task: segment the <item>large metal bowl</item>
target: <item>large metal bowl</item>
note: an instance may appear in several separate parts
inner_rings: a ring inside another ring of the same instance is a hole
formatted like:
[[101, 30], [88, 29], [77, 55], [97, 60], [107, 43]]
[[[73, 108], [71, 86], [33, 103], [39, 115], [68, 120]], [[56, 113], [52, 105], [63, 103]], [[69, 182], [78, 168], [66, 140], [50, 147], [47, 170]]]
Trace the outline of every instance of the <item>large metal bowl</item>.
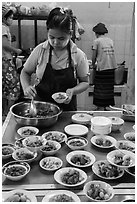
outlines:
[[40, 118], [36, 116], [37, 117], [28, 117], [29, 112], [30, 108], [30, 102], [26, 101], [28, 102], [22, 102], [12, 105], [10, 109], [11, 114], [13, 115], [17, 123], [21, 124], [22, 125], [40, 126], [48, 127], [53, 125], [57, 122], [58, 118], [58, 117], [62, 112], [62, 110], [56, 105], [51, 103], [38, 101], [34, 101], [34, 102], [36, 106], [37, 112], [40, 110], [47, 110], [49, 109], [52, 114], [53, 115], [51, 115], [47, 113], [45, 117], [42, 117]]

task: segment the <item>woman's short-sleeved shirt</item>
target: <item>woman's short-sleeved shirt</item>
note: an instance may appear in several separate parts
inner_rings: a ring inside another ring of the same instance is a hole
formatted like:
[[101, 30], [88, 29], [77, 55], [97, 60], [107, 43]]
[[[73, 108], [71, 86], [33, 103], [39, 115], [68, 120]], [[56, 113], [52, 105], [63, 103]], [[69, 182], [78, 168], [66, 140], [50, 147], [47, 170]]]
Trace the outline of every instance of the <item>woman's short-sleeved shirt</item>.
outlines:
[[[24, 65], [24, 69], [32, 71], [35, 69], [37, 78], [41, 80], [45, 69], [49, 59], [49, 50], [50, 46], [48, 41], [45, 41], [45, 42], [38, 45], [33, 51]], [[89, 67], [87, 59], [86, 54], [76, 46], [76, 44], [71, 41], [70, 43], [71, 51], [72, 64], [74, 67], [76, 71], [76, 74], [78, 78], [87, 76], [89, 71]], [[52, 54], [51, 62], [52, 68], [57, 70], [62, 69], [68, 68], [69, 64], [68, 52], [66, 49], [64, 52], [58, 59], [56, 55], [55, 54], [53, 49]]]
[[100, 70], [115, 69], [116, 67], [116, 62], [114, 50], [113, 41], [109, 38], [105, 36], [101, 36], [94, 40], [94, 41], [92, 49], [97, 51], [97, 70], [100, 71]]
[[[4, 24], [2, 24], [2, 36], [6, 36], [9, 43], [10, 45], [11, 43], [11, 35], [10, 30], [8, 26]], [[2, 57], [6, 57], [8, 59], [12, 59], [12, 57], [11, 53], [7, 51], [3, 48], [2, 51]]]

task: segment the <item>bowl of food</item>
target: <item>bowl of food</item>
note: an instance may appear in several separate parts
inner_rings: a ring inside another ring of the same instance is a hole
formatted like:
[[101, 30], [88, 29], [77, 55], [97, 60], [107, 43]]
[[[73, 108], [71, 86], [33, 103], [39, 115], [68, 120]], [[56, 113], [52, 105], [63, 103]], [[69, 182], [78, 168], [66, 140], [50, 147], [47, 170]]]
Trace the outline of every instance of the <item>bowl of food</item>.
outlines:
[[96, 135], [91, 138], [91, 143], [95, 146], [99, 148], [104, 148], [102, 149], [107, 148], [111, 148], [115, 146], [116, 142], [115, 138], [112, 137], [107, 135]]
[[122, 118], [118, 117], [108, 117], [111, 119], [112, 123], [112, 125], [111, 130], [114, 131], [120, 131], [122, 127], [124, 124], [124, 120]]
[[37, 156], [37, 152], [33, 152], [26, 148], [19, 148], [21, 149], [16, 149], [12, 154], [13, 159], [17, 161], [30, 163], [35, 160]]
[[14, 146], [15, 145], [8, 143], [10, 144], [6, 143], [4, 144], [2, 144], [2, 159], [8, 159], [13, 155], [11, 154], [15, 151]]
[[65, 135], [63, 132], [55, 131], [48, 131], [50, 132], [46, 132], [42, 134], [42, 138], [46, 139], [47, 140], [51, 140], [56, 141], [60, 143], [62, 143], [66, 141], [67, 139], [66, 133]]
[[20, 136], [24, 138], [30, 136], [37, 135], [39, 131], [39, 129], [35, 127], [31, 126], [26, 126], [19, 128], [17, 131], [17, 132]]
[[86, 183], [83, 190], [85, 194], [88, 199], [94, 202], [102, 202], [109, 201], [113, 198], [114, 194], [114, 190], [112, 186], [105, 182], [101, 181], [88, 181], [90, 182]]
[[76, 167], [88, 167], [92, 165], [95, 161], [96, 160], [94, 155], [91, 153], [87, 151], [78, 150], [76, 151], [72, 151], [66, 155], [66, 159], [68, 163]]
[[135, 143], [135, 132], [128, 132], [124, 134], [124, 136], [125, 140], [130, 141]]
[[46, 157], [41, 160], [40, 160], [39, 164], [42, 169], [49, 171], [54, 171], [62, 167], [63, 163], [63, 162], [60, 158], [56, 157], [48, 156], [50, 157]]
[[16, 140], [14, 146], [15, 144], [15, 148], [17, 148], [15, 149], [22, 148], [24, 147], [23, 142], [23, 140], [26, 138], [20, 138]]
[[80, 198], [74, 193], [72, 191], [64, 190], [53, 190], [47, 193], [46, 194], [42, 200], [42, 202], [80, 202]]
[[66, 145], [72, 150], [77, 150], [84, 149], [88, 144], [88, 140], [86, 138], [77, 136], [71, 136], [73, 137], [69, 137], [66, 142]]
[[125, 112], [123, 109], [122, 113], [122, 117], [124, 121], [133, 121], [134, 123], [135, 119], [135, 105], [129, 104], [124, 104], [123, 103], [122, 108], [126, 110]]
[[135, 166], [135, 154], [130, 151], [124, 150], [114, 150], [110, 152], [107, 155], [107, 160], [112, 164], [118, 167], [125, 169], [130, 167]]
[[12, 161], [13, 162], [9, 162], [5, 164], [2, 168], [2, 174], [8, 179], [13, 181], [17, 181], [22, 179], [29, 173], [30, 169], [30, 165], [28, 163], [24, 162]]
[[28, 136], [30, 137], [26, 137], [22, 142], [24, 147], [28, 148], [30, 151], [38, 151], [46, 144], [46, 140], [44, 139], [40, 136]]
[[112, 180], [117, 179], [123, 176], [124, 172], [124, 170], [118, 167], [113, 165], [106, 160], [98, 160], [100, 161], [96, 161], [92, 166], [92, 169], [95, 175], [96, 175], [102, 179]]
[[66, 93], [64, 92], [57, 92], [59, 93], [54, 93], [52, 96], [53, 99], [58, 103], [64, 103], [64, 102], [68, 97]]
[[123, 140], [119, 140], [118, 142], [117, 140], [115, 147], [118, 149], [123, 150], [127, 150], [132, 152], [135, 153], [135, 143], [131, 142], [132, 141]]
[[44, 146], [39, 150], [46, 156], [48, 155], [49, 156], [56, 154], [60, 149], [61, 148], [61, 144], [59, 142], [50, 140], [47, 140], [47, 141]]
[[34, 101], [34, 103], [36, 107], [37, 113], [35, 117], [30, 114], [30, 112], [31, 102], [29, 101], [27, 102], [23, 102], [17, 103], [11, 106], [10, 111], [11, 113], [14, 117], [17, 123], [26, 126], [41, 126], [48, 127], [53, 125], [57, 122], [58, 118], [58, 117], [62, 112], [60, 108], [56, 105], [51, 103], [46, 102]]
[[87, 179], [87, 174], [82, 170], [78, 168], [70, 167], [66, 167], [62, 168], [58, 170], [54, 173], [54, 178], [56, 182], [64, 186], [71, 187], [75, 187], [81, 185], [85, 183]]
[[15, 189], [8, 192], [4, 192], [2, 195], [4, 203], [5, 202], [37, 202], [37, 200], [35, 196], [32, 192], [27, 191], [23, 189]]

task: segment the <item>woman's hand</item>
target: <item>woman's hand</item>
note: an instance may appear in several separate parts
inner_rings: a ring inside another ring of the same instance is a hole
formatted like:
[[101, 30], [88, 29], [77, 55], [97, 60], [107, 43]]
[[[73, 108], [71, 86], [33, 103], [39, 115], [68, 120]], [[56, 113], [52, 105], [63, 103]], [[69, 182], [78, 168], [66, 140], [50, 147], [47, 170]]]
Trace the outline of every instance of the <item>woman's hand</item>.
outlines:
[[74, 90], [72, 89], [68, 89], [67, 88], [66, 93], [68, 97], [64, 102], [65, 104], [69, 104], [71, 100], [74, 93]]
[[30, 85], [30, 86], [27, 87], [24, 91], [24, 95], [29, 97], [30, 98], [34, 97], [33, 98], [35, 97], [37, 93], [35, 87]]

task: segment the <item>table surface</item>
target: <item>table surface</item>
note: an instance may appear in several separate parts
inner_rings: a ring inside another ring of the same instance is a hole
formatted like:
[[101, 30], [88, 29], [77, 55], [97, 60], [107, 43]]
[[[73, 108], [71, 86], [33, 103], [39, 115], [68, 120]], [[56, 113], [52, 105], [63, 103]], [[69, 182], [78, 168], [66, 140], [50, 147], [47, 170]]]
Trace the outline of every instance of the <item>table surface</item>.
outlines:
[[[45, 156], [39, 154], [38, 158], [30, 164], [31, 170], [27, 176], [23, 179], [19, 181], [14, 182], [7, 179], [3, 176], [2, 179], [2, 187], [3, 195], [9, 191], [14, 189], [19, 188], [31, 191], [37, 197], [37, 201], [40, 202], [47, 191], [61, 189], [67, 190], [71, 190], [77, 194], [80, 198], [82, 202], [87, 202], [89, 201], [85, 196], [83, 192], [83, 185], [75, 188], [68, 188], [61, 185], [57, 183], [54, 179], [54, 172], [50, 172], [42, 170], [39, 165], [39, 161]], [[112, 198], [111, 202], [119, 202], [126, 198], [130, 198], [135, 199], [135, 177], [131, 176], [126, 171], [121, 178], [113, 180], [109, 180], [101, 179], [93, 173], [91, 167], [86, 168], [82, 168], [87, 174], [88, 177], [86, 182], [93, 180], [101, 180], [106, 182], [113, 186], [115, 193], [114, 197]], [[17, 133], [17, 129], [21, 127], [21, 125], [16, 123], [13, 116], [9, 113], [3, 125], [3, 134], [2, 143], [14, 143], [17, 138], [20, 138]], [[71, 116], [78, 112], [63, 112], [59, 117], [57, 122], [54, 126], [47, 128], [39, 128], [39, 135], [41, 135], [45, 132], [53, 130], [64, 132], [64, 127], [72, 123]], [[106, 155], [111, 151], [115, 149], [115, 148], [104, 149], [98, 148], [91, 144], [90, 140], [93, 135], [93, 133], [90, 129], [90, 126], [87, 126], [89, 129], [89, 133], [85, 136], [88, 140], [88, 144], [85, 150], [90, 152], [94, 154], [97, 161], [106, 159]], [[125, 122], [123, 127], [122, 127], [121, 131], [117, 132], [111, 132], [109, 135], [114, 137], [117, 141], [118, 140], [124, 139], [124, 133], [134, 131], [133, 128], [134, 122]], [[66, 159], [66, 155], [71, 151], [64, 142], [61, 148], [57, 154], [55, 155], [63, 160], [63, 166], [61, 167], [72, 166], [67, 163]], [[99, 112], [89, 112], [94, 116], [102, 115], [105, 116], [120, 116], [121, 112], [117, 111], [103, 111]], [[12, 161], [12, 159], [3, 161], [3, 164], [7, 162]], [[87, 114], [87, 112], [82, 111]]]

